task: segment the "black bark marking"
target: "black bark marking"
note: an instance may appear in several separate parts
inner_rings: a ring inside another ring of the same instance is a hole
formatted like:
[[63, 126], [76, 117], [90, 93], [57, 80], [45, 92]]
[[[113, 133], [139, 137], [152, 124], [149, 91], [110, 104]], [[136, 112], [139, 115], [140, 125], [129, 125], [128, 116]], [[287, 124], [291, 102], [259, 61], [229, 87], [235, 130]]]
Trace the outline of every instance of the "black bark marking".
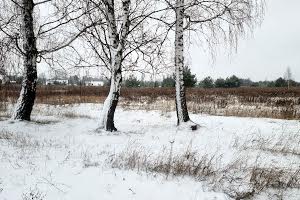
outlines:
[[111, 132], [116, 131], [118, 130], [115, 128], [114, 121], [114, 116], [116, 108], [118, 103], [119, 97], [119, 92], [114, 92], [113, 95], [113, 99], [111, 107], [109, 108], [107, 120], [106, 125], [106, 130]]

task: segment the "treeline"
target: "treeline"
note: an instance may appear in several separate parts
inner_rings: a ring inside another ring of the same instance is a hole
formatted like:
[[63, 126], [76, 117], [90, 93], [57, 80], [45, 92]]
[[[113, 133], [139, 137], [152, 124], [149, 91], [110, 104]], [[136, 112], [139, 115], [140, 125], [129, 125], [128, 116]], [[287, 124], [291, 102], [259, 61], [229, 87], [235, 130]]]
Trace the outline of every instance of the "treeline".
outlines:
[[[167, 76], [162, 79], [162, 81], [147, 81], [139, 80], [136, 76], [132, 75], [131, 75], [126, 79], [125, 80], [123, 85], [126, 87], [175, 87], [175, 75], [171, 76]], [[187, 87], [193, 87], [197, 86], [197, 82], [198, 82], [195, 74], [192, 74], [190, 69], [187, 65], [183, 70], [183, 77], [184, 85]]]
[[[109, 85], [109, 81], [105, 79], [94, 78], [89, 76], [86, 76], [80, 77], [76, 75], [61, 77], [56, 77], [49, 79], [46, 78], [45, 75], [40, 75], [37, 80], [37, 84], [40, 85], [74, 85], [74, 86], [78, 85], [86, 86], [90, 85], [91, 82], [95, 81], [99, 81], [103, 82], [103, 85]], [[11, 76], [7, 76], [5, 81], [2, 81], [0, 78], [0, 84], [21, 84], [23, 80], [23, 77], [18, 75], [9, 75]]]
[[227, 79], [219, 78], [215, 80], [210, 77], [207, 77], [202, 80], [198, 83], [198, 86], [204, 88], [227, 88], [248, 87], [295, 87], [300, 86], [300, 83], [293, 80], [287, 80], [281, 77], [273, 81], [266, 81], [268, 80], [263, 81], [259, 81], [255, 82], [250, 79], [246, 79], [240, 78], [234, 75], [232, 76], [225, 78]]
[[[288, 81], [281, 77], [273, 81], [260, 81], [256, 82], [249, 79], [238, 78], [237, 76], [233, 75], [225, 79], [219, 78], [215, 80], [211, 77], [207, 77], [202, 80], [198, 82], [195, 77], [188, 76], [184, 78], [184, 82], [186, 87], [190, 87], [211, 88], [228, 88], [249, 87], [289, 87], [287, 86], [294, 87], [299, 87], [300, 83], [293, 80]], [[165, 78], [161, 81], [142, 81], [133, 75], [126, 79], [123, 86], [128, 87], [175, 87], [175, 82], [173, 77], [169, 76]]]
[[[213, 79], [213, 78], [209, 76], [200, 81], [197, 81], [196, 75], [191, 73], [191, 70], [187, 67], [185, 67], [184, 72], [184, 83], [186, 87], [214, 88], [227, 88], [250, 87], [295, 87], [300, 86], [300, 82], [297, 82], [293, 80], [288, 80], [281, 77], [275, 80], [271, 81], [259, 81], [255, 82], [250, 79], [246, 79], [240, 78], [235, 75], [233, 75], [224, 79], [224, 78]], [[175, 83], [174, 76], [170, 76], [164, 77], [162, 81], [143, 81], [139, 79], [132, 74], [129, 78], [125, 79], [124, 84], [125, 87], [175, 87]]]
[[[185, 67], [184, 72], [184, 83], [186, 87], [214, 88], [227, 88], [250, 87], [296, 87], [300, 86], [300, 82], [297, 82], [293, 80], [287, 80], [281, 77], [273, 81], [261, 81], [255, 82], [250, 79], [246, 79], [240, 78], [235, 75], [233, 75], [224, 79], [224, 78], [213, 79], [213, 78], [209, 76], [205, 78], [200, 81], [198, 81], [195, 74], [192, 74], [190, 68]], [[175, 87], [175, 81], [174, 76], [165, 76], [162, 80], [158, 81], [153, 81], [139, 80], [135, 75], [131, 75], [121, 84], [125, 87], [131, 88], [142, 87]], [[97, 80], [87, 76], [79, 77], [76, 75], [63, 78], [67, 82], [63, 83], [56, 81], [58, 82], [53, 82], [52, 85], [89, 85], [88, 83], [92, 81]], [[12, 83], [21, 84], [22, 80], [22, 76], [9, 76], [8, 82]], [[46, 85], [48, 80], [44, 77], [38, 77], [38, 85]], [[101, 79], [103, 82], [103, 86], [109, 86], [110, 81], [105, 79]], [[58, 77], [57, 80], [61, 80]]]

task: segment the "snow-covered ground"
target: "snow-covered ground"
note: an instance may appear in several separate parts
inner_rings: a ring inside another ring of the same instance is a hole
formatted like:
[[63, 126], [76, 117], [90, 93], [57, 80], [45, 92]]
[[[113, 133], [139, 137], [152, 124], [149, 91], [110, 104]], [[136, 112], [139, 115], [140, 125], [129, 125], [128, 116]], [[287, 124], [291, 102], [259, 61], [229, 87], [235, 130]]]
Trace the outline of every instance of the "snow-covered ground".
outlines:
[[[299, 180], [292, 180], [288, 173], [293, 174], [292, 178], [299, 178], [300, 160], [300, 122], [283, 120], [229, 117], [201, 115], [191, 115], [192, 120], [202, 126], [198, 131], [192, 131], [176, 127], [176, 117], [175, 112], [128, 110], [118, 109], [115, 118], [115, 122], [119, 132], [109, 133], [102, 131], [96, 131], [102, 104], [87, 104], [60, 106], [40, 105], [35, 106], [32, 122], [17, 122], [0, 117], [0, 200], [95, 200], [101, 199], [106, 200], [133, 199], [148, 200], [152, 199], [175, 200], [231, 199], [230, 194], [237, 194], [236, 191], [242, 191], [251, 186], [250, 181], [256, 178], [249, 171], [256, 169], [274, 169], [269, 176], [273, 176], [277, 173], [286, 175], [295, 186]], [[208, 158], [210, 167], [216, 170], [214, 174], [201, 177], [187, 176], [169, 173], [160, 173], [154, 170], [146, 172], [148, 162], [140, 162], [141, 158], [146, 157], [152, 164], [163, 156], [167, 162], [172, 160], [178, 155], [184, 155], [188, 151], [195, 159]], [[262, 188], [259, 194], [254, 195], [253, 199], [300, 199], [300, 190], [292, 187], [274, 188]], [[127, 160], [133, 152], [140, 157], [135, 160]], [[131, 162], [137, 162], [129, 166], [125, 165]]]

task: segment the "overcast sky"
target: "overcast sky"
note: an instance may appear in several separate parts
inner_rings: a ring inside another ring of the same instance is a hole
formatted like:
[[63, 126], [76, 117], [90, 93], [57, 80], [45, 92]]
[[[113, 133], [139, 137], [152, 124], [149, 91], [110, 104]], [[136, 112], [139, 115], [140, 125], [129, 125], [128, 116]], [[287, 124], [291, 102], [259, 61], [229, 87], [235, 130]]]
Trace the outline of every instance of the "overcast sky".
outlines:
[[190, 54], [189, 59], [192, 66], [192, 71], [198, 75], [196, 76], [200, 79], [207, 76], [212, 76], [213, 78], [226, 77], [234, 74], [240, 77], [249, 78], [256, 81], [261, 80], [272, 80], [284, 75], [285, 72], [288, 66], [290, 66], [293, 77], [296, 81], [300, 81], [300, 4], [300, 0], [267, 0], [267, 8], [265, 17], [261, 27], [256, 28], [252, 37], [250, 37], [243, 39], [239, 42], [238, 52], [234, 53], [230, 56], [221, 50], [220, 51], [213, 65], [209, 55], [204, 53], [202, 48], [195, 46], [190, 48]]

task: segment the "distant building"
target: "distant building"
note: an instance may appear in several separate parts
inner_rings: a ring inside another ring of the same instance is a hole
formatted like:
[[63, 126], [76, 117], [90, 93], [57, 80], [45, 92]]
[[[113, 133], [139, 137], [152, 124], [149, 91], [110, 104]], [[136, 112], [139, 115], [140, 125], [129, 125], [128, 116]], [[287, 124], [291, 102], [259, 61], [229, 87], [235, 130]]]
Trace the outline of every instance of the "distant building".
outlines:
[[48, 79], [50, 80], [46, 80], [46, 85], [68, 85], [68, 80], [66, 79]]
[[104, 86], [105, 84], [104, 80], [94, 79], [90, 77], [85, 77], [81, 80], [76, 76], [72, 76], [67, 79], [68, 78], [54, 78], [46, 80], [45, 83], [47, 85], [79, 85], [94, 86]]
[[87, 81], [84, 83], [88, 86], [104, 86], [104, 81], [95, 81], [91, 80], [93, 81]]

